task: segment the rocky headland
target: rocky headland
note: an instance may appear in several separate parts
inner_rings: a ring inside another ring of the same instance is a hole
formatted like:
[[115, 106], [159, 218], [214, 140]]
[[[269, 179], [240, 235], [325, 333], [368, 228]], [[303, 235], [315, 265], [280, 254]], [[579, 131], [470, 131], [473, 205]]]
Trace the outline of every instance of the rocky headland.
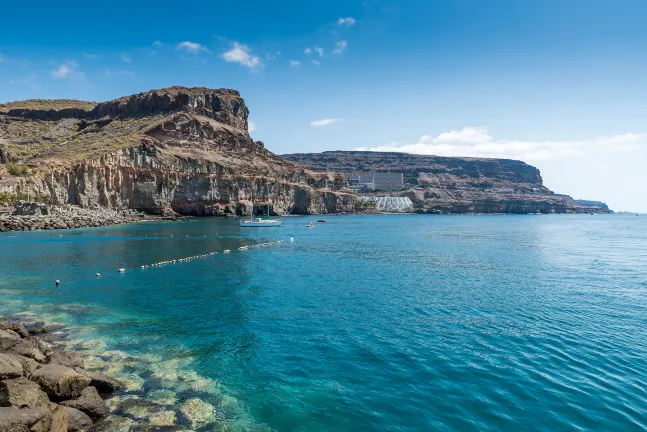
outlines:
[[273, 212], [284, 214], [334, 213], [352, 211], [355, 197], [347, 188], [342, 178], [312, 170], [278, 157], [266, 149], [261, 141], [253, 141], [248, 132], [248, 109], [237, 90], [173, 87], [138, 94], [102, 103], [67, 100], [30, 100], [0, 105], [0, 193], [35, 196], [52, 205], [69, 204], [85, 208], [100, 207], [116, 210], [130, 209], [150, 214], [209, 215], [247, 215], [251, 212], [260, 213], [268, 204]]
[[307, 167], [313, 170], [340, 173], [345, 176], [352, 173], [395, 172], [404, 174], [406, 186], [404, 190], [390, 191], [380, 191], [372, 194], [408, 197], [413, 202], [416, 213], [506, 213], [517, 214], [540, 213], [609, 213], [609, 209], [604, 203], [589, 201], [577, 201], [569, 196], [556, 194], [544, 186], [540, 170], [519, 160], [429, 156], [390, 152], [340, 151], [330, 151], [321, 153], [306, 153], [281, 155], [286, 159]]

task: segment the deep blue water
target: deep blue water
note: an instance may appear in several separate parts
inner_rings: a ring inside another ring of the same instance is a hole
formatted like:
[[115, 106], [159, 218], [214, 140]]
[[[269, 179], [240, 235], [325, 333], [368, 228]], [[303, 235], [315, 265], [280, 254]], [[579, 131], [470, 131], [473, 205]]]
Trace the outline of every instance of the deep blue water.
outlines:
[[[72, 327], [72, 343], [96, 357], [92, 367], [114, 358], [138, 359], [125, 365], [110, 365], [110, 372], [127, 380], [130, 394], [161, 398], [176, 409], [191, 396], [211, 404], [232, 430], [323, 431], [527, 431], [647, 430], [647, 217], [611, 215], [477, 216], [380, 215], [327, 217], [328, 222], [307, 230], [306, 222], [317, 218], [287, 218], [284, 228], [240, 229], [237, 220], [211, 218], [180, 222], [152, 222], [98, 229], [0, 234], [0, 313], [28, 312]], [[142, 271], [141, 265], [232, 248], [232, 252]], [[238, 252], [238, 246], [292, 238], [292, 242]]]

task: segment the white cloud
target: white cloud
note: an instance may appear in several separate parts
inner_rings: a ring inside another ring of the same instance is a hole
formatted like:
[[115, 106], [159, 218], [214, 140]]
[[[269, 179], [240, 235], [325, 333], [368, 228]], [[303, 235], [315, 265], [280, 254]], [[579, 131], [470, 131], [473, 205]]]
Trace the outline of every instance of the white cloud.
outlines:
[[222, 56], [223, 59], [228, 62], [236, 62], [251, 69], [262, 68], [263, 64], [260, 57], [253, 55], [252, 51], [245, 45], [241, 44], [237, 42], [233, 42], [231, 49], [223, 53]]
[[331, 124], [343, 121], [345, 119], [335, 118], [324, 118], [324, 119], [312, 121], [310, 124], [311, 127], [320, 127], [327, 126]]
[[123, 61], [128, 63], [132, 61], [132, 59], [127, 53], [123, 53], [119, 55], [122, 60]]
[[300, 65], [300, 61], [298, 60], [290, 60], [290, 66], [292, 67], [296, 67]]
[[97, 59], [102, 58], [102, 55], [90, 53], [84, 53], [82, 54], [85, 58], [92, 59]]
[[248, 131], [250, 134], [256, 131], [257, 129], [256, 124], [254, 122], [250, 121], [248, 121]]
[[345, 18], [341, 17], [337, 20], [337, 24], [341, 26], [347, 27], [351, 27], [352, 26], [356, 23], [356, 19], [352, 17], [347, 17]]
[[159, 41], [161, 40], [157, 40], [153, 42], [152, 45], [159, 48], [164, 46], [163, 42]]
[[74, 73], [78, 67], [78, 63], [74, 61], [67, 61], [59, 66], [58, 69], [52, 70], [50, 73], [54, 78], [59, 79], [65, 78], [69, 76]]
[[188, 41], [184, 41], [184, 42], [179, 43], [176, 45], [176, 49], [183, 50], [189, 53], [193, 54], [197, 54], [201, 52], [202, 51], [206, 52], [210, 52], [206, 47], [198, 43]]
[[336, 47], [333, 51], [333, 53], [338, 54], [343, 54], [347, 48], [348, 44], [346, 40], [343, 40], [336, 43]]
[[324, 55], [324, 49], [316, 46], [314, 47], [314, 51], [318, 53], [320, 57], [323, 57]]
[[321, 63], [317, 60], [313, 60], [312, 59], [311, 64], [318, 66], [320, 66]]
[[606, 154], [631, 151], [647, 147], [647, 134], [640, 134], [628, 133], [591, 139], [575, 140], [539, 141], [515, 140], [496, 140], [488, 134], [487, 129], [480, 127], [466, 127], [459, 131], [444, 132], [435, 137], [424, 135], [415, 144], [402, 144], [395, 142], [382, 146], [374, 147], [361, 147], [354, 150], [400, 152], [446, 156], [460, 156], [519, 159], [526, 161], [533, 161], [585, 156], [594, 153]]
[[306, 48], [304, 51], [305, 54], [310, 54], [312, 53], [312, 49], [310, 48]]

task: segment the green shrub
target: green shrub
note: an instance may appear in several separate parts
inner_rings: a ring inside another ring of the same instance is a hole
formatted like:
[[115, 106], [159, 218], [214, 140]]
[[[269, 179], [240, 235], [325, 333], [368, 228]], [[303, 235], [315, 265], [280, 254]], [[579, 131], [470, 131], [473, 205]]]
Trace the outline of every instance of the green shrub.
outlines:
[[13, 163], [7, 163], [6, 165], [6, 169], [10, 175], [19, 176], [25, 177], [30, 175], [31, 174], [31, 170], [30, 168], [26, 166]]

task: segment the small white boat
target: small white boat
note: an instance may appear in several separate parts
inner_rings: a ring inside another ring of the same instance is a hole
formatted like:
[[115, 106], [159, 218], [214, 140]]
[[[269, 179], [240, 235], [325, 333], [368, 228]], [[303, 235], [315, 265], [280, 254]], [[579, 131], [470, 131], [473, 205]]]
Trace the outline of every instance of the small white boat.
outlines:
[[282, 219], [268, 219], [258, 217], [253, 219], [241, 221], [240, 227], [277, 227], [282, 225], [283, 221]]
[[313, 227], [313, 225], [311, 222], [307, 224], [308, 229], [309, 228]]

